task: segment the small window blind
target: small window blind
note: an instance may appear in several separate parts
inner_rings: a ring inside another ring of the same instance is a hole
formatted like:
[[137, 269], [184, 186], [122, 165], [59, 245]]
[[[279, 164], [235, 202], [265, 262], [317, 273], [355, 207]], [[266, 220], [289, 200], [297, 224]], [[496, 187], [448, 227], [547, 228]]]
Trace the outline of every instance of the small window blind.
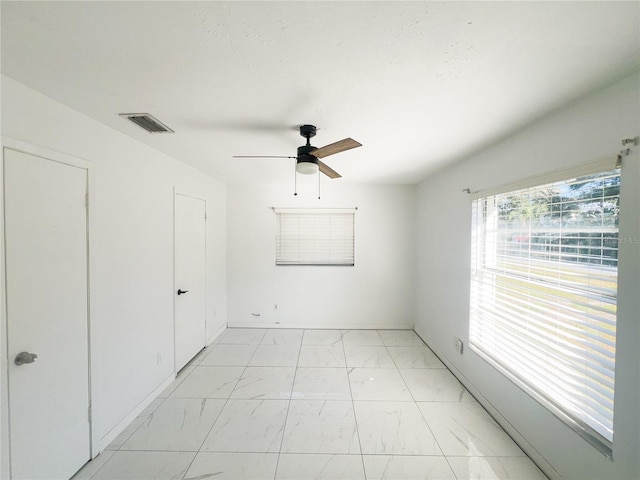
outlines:
[[277, 223], [276, 246], [276, 265], [331, 265], [354, 266], [354, 223], [355, 209], [287, 209], [275, 208]]
[[470, 347], [550, 410], [602, 452], [611, 457], [613, 436], [614, 389], [617, 297], [618, 230], [621, 170], [617, 169], [478, 198], [473, 203], [470, 315]]

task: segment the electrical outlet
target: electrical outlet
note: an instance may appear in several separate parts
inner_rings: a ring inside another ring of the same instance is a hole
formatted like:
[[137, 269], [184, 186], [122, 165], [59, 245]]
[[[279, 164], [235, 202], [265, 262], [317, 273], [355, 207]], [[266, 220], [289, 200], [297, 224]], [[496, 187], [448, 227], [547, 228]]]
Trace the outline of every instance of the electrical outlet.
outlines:
[[278, 310], [278, 305], [276, 304], [273, 305], [274, 310]]
[[456, 338], [455, 341], [455, 346], [456, 350], [459, 354], [463, 354], [464, 346], [464, 344], [462, 340], [458, 338]]

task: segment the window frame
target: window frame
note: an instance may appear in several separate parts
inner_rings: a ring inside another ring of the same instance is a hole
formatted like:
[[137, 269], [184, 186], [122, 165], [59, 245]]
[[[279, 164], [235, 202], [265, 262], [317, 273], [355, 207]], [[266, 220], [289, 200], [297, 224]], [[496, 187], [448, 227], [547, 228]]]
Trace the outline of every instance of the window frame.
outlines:
[[356, 208], [279, 208], [273, 207], [276, 217], [275, 262], [276, 266], [355, 266], [355, 216]]
[[[479, 267], [476, 249], [479, 243], [486, 241], [486, 237], [478, 238], [479, 231], [476, 217], [472, 219], [471, 257], [471, 278], [469, 322], [469, 345], [470, 349], [556, 416], [588, 442], [607, 457], [612, 458], [613, 454], [613, 415], [614, 405], [611, 406], [611, 433], [609, 439], [594, 429], [587, 423], [568, 412], [555, 400], [531, 384], [502, 360], [485, 351], [486, 345], [477, 344], [482, 341], [474, 336], [474, 328], [484, 321], [474, 319], [474, 315], [480, 315], [475, 311], [478, 301], [476, 288], [482, 288], [474, 284]], [[553, 183], [594, 174], [605, 174], [617, 170], [622, 178], [621, 165], [614, 157], [569, 169], [561, 170], [539, 177], [527, 179], [521, 182], [482, 192], [476, 192], [471, 195], [473, 214], [477, 214], [477, 202], [499, 195], [531, 188], [546, 186]], [[615, 383], [615, 351], [612, 378]], [[616, 266], [616, 290], [618, 283]], [[611, 397], [613, 403], [614, 393]], [[496, 253], [497, 247], [493, 247]]]

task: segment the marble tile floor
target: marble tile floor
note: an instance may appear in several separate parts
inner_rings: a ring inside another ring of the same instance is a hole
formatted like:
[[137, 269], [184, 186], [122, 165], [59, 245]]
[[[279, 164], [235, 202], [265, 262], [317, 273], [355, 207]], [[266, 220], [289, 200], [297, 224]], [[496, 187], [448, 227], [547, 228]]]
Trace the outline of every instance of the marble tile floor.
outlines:
[[227, 329], [180, 372], [177, 378], [111, 445], [77, 474], [72, 480], [167, 480], [244, 479], [295, 480], [318, 479], [337, 480], [434, 480], [501, 479], [544, 480], [543, 474], [472, 397], [414, 332], [405, 330]]

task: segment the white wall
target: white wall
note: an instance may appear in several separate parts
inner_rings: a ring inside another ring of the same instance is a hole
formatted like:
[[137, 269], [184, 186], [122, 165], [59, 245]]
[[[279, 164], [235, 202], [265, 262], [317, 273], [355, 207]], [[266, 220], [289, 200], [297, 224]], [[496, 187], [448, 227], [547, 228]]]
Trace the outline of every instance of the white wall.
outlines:
[[[2, 81], [2, 135], [39, 147], [74, 156], [93, 162], [94, 183], [91, 187], [91, 273], [91, 341], [94, 450], [102, 448], [122, 428], [127, 417], [144, 406], [150, 395], [174, 376], [173, 345], [173, 204], [174, 188], [194, 193], [207, 199], [208, 220], [207, 229], [208, 284], [207, 289], [207, 332], [209, 336], [224, 328], [226, 321], [226, 186], [199, 172], [3, 76]], [[6, 417], [6, 389], [1, 397]], [[162, 355], [162, 362], [157, 364], [157, 353]], [[2, 373], [4, 382], [7, 369], [3, 366]]]
[[[410, 328], [414, 325], [415, 309], [414, 293], [415, 251], [415, 186], [368, 186], [333, 183], [328, 179], [322, 181], [322, 200], [317, 199], [317, 180], [306, 183], [302, 177], [298, 184], [298, 196], [293, 197], [293, 184], [257, 186], [228, 186], [228, 237], [229, 325], [240, 325], [318, 328]], [[271, 207], [358, 208], [355, 217], [355, 267], [323, 266], [275, 266], [276, 217]], [[259, 318], [250, 313], [260, 313]]]
[[640, 135], [640, 77], [635, 74], [562, 109], [497, 145], [428, 178], [418, 186], [418, 241], [419, 253], [417, 331], [470, 388], [484, 398], [491, 410], [497, 409], [507, 430], [520, 440], [528, 443], [528, 453], [543, 465], [547, 461], [547, 470], [552, 476], [556, 472], [566, 479], [639, 479], [640, 425], [638, 412], [640, 403], [639, 343], [640, 291], [640, 161], [637, 146], [632, 156], [625, 159], [623, 166], [620, 236], [628, 238], [630, 243], [621, 243], [619, 254], [619, 284], [616, 373], [614, 462], [604, 457], [469, 349], [459, 356], [454, 349], [454, 336], [468, 341], [470, 257], [470, 198], [462, 190], [469, 187], [472, 191], [489, 189], [562, 168], [614, 155], [622, 148], [621, 139]]

